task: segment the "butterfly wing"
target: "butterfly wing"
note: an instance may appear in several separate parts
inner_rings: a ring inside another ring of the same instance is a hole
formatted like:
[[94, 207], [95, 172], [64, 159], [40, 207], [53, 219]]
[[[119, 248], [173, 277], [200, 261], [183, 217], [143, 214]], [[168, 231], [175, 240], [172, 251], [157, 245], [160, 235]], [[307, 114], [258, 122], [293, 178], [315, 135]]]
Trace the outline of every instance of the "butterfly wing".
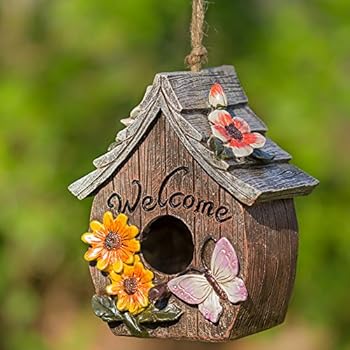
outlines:
[[218, 296], [204, 275], [190, 274], [176, 277], [168, 282], [169, 290], [180, 299], [189, 304], [198, 305], [198, 309], [206, 319], [214, 323], [218, 322], [223, 310]]
[[218, 281], [223, 282], [228, 281], [237, 276], [239, 268], [238, 259], [235, 251], [232, 245], [227, 238], [223, 237], [224, 238], [219, 239], [215, 245], [211, 261], [211, 270], [213, 274]]
[[173, 279], [168, 282], [168, 286], [170, 291], [180, 299], [189, 304], [198, 305], [204, 302], [208, 297], [210, 293], [213, 289], [207, 280], [204, 275], [196, 274], [188, 274], [173, 278]]
[[242, 279], [236, 277], [229, 281], [223, 283], [219, 283], [220, 287], [224, 290], [230, 302], [235, 304], [236, 303], [241, 302], [246, 300], [248, 296], [248, 293], [244, 283]]
[[222, 313], [223, 309], [220, 303], [220, 299], [214, 290], [212, 289], [209, 294], [207, 298], [204, 300], [205, 301], [198, 306], [199, 310], [206, 319], [213, 323], [217, 323]]
[[215, 279], [219, 285], [224, 291], [228, 297], [229, 301], [233, 303], [237, 303], [241, 301], [245, 301], [247, 299], [248, 293], [243, 280], [237, 277], [239, 269], [239, 265], [237, 255], [232, 245], [227, 238], [224, 237], [217, 241], [214, 249], [211, 261], [211, 270]]

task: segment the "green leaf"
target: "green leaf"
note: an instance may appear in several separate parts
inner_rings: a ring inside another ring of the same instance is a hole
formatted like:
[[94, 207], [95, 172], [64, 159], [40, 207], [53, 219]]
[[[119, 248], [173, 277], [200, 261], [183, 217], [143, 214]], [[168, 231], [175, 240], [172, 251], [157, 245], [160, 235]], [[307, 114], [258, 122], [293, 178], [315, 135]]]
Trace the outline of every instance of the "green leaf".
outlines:
[[93, 310], [96, 316], [100, 317], [103, 321], [108, 322], [124, 322], [130, 332], [133, 336], [144, 337], [149, 337], [148, 332], [142, 327], [141, 327], [136, 318], [127, 312], [123, 313], [119, 312], [116, 307], [115, 300], [109, 296], [104, 296], [94, 295], [91, 302]]
[[213, 152], [214, 152], [216, 156], [218, 156], [222, 153], [224, 149], [223, 142], [219, 139], [213, 136], [211, 136], [208, 141], [208, 145]]
[[220, 157], [221, 159], [226, 160], [235, 158], [234, 154], [232, 150], [233, 149], [227, 148], [229, 147], [224, 147], [222, 153], [221, 151]]
[[118, 311], [116, 307], [115, 301], [112, 297], [106, 296], [94, 295], [91, 300], [92, 308], [96, 316], [100, 317], [103, 321], [108, 322], [119, 322], [123, 320], [122, 314]]
[[131, 334], [131, 335], [139, 337], [148, 337], [149, 335], [146, 329], [145, 329], [141, 326], [136, 318], [128, 312], [126, 312], [122, 314], [123, 316], [123, 321], [124, 323], [127, 327]]
[[164, 308], [160, 310], [158, 309], [152, 304], [152, 305], [142, 312], [138, 317], [138, 322], [141, 323], [149, 323], [168, 322], [175, 321], [179, 319], [183, 313], [183, 311], [177, 306], [173, 304], [169, 304]]
[[272, 161], [275, 157], [275, 156], [270, 154], [266, 152], [261, 150], [262, 149], [254, 149], [253, 153], [251, 154], [251, 158], [252, 157], [264, 163], [268, 163]]

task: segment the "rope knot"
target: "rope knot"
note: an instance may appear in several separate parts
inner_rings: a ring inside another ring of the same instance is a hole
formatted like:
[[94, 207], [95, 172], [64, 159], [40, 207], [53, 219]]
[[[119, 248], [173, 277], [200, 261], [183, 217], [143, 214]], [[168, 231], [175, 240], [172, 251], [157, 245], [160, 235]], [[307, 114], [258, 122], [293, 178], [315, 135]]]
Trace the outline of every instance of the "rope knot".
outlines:
[[185, 63], [186, 63], [188, 67], [190, 67], [192, 71], [196, 72], [200, 71], [202, 64], [203, 64], [207, 63], [208, 59], [208, 53], [207, 49], [203, 46], [197, 46], [199, 47], [194, 47], [191, 52], [185, 59]]

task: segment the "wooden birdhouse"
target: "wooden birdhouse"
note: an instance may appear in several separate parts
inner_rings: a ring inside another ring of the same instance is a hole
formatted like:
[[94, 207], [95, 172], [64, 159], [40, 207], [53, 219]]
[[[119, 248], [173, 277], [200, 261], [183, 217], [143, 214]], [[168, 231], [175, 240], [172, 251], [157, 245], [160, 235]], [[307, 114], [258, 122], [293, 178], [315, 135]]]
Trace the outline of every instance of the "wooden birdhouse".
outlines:
[[293, 197], [310, 193], [319, 182], [290, 163], [291, 156], [266, 136], [267, 127], [248, 105], [248, 100], [231, 65], [195, 72], [159, 73], [141, 102], [124, 122], [127, 126], [117, 136], [107, 153], [94, 160], [95, 170], [71, 185], [69, 189], [79, 200], [94, 195], [89, 232], [83, 235], [82, 240], [90, 246], [86, 254], [96, 292], [92, 302], [95, 313], [109, 324], [114, 335], [131, 335], [206, 341], [224, 341], [241, 337], [278, 325], [284, 320], [293, 287], [297, 260], [298, 232]]

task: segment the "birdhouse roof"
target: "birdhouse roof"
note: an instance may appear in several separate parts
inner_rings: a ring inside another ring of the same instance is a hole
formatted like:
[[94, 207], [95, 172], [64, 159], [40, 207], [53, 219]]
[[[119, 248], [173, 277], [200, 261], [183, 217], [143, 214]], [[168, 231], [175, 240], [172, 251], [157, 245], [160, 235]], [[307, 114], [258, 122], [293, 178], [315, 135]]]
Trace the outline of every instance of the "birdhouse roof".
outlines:
[[198, 73], [186, 72], [161, 73], [157, 74], [152, 85], [148, 87], [142, 102], [132, 112], [130, 118], [126, 120], [127, 127], [118, 133], [113, 147], [108, 152], [94, 160], [95, 170], [69, 186], [69, 190], [80, 199], [84, 198], [94, 193], [116, 174], [132, 153], [139, 145], [161, 111], [172, 127], [181, 141], [192, 156], [206, 172], [213, 179], [233, 196], [244, 204], [251, 205], [258, 201], [264, 201], [291, 197], [309, 194], [318, 183], [318, 181], [295, 166], [289, 163], [291, 156], [268, 138], [262, 150], [275, 157], [270, 162], [266, 163], [248, 159], [242, 163], [234, 160], [226, 161], [216, 158], [207, 145], [207, 141], [211, 134], [211, 129], [207, 117], [210, 111], [208, 96], [211, 86], [216, 82], [220, 83], [226, 94], [228, 102], [227, 110], [233, 115], [241, 117], [247, 121], [253, 131], [266, 134], [267, 128], [263, 121], [256, 115], [248, 105], [248, 99], [241, 86], [233, 66], [224, 66], [205, 70]]

